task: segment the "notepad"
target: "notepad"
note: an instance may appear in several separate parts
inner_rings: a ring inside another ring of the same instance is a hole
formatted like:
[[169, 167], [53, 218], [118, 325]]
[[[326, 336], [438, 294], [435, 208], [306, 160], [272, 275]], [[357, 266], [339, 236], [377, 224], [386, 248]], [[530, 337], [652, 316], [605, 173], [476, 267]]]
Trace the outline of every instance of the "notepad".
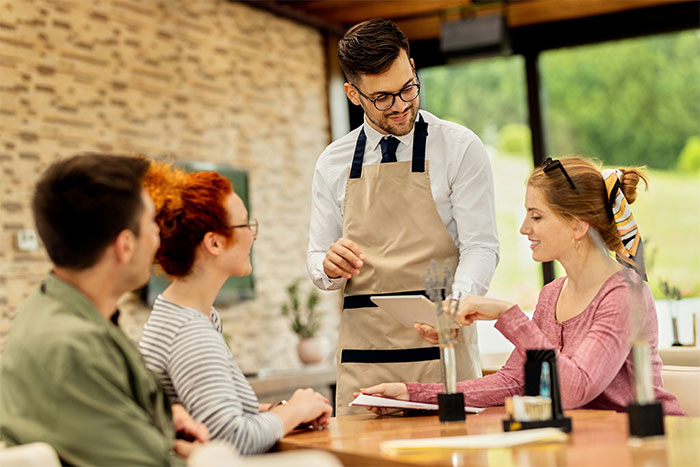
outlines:
[[474, 449], [504, 448], [533, 443], [556, 442], [563, 442], [568, 439], [568, 435], [557, 428], [542, 428], [519, 431], [461, 436], [430, 438], [397, 440], [381, 442], [380, 449], [383, 454], [398, 455], [425, 453], [426, 451], [443, 450]]
[[[395, 399], [364, 394], [359, 394], [348, 406], [363, 406], [385, 408], [390, 408], [414, 410], [438, 411], [438, 405], [434, 404], [414, 402]], [[478, 414], [485, 410], [482, 408], [465, 406], [465, 412]]]

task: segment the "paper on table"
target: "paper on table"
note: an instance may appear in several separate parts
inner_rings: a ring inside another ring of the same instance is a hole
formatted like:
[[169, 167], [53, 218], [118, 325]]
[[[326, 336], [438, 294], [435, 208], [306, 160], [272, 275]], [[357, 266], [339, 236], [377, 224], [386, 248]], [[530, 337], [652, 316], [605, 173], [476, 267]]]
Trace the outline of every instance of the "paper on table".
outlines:
[[[438, 411], [438, 405], [436, 404], [423, 403], [400, 400], [363, 394], [359, 394], [348, 406], [365, 406], [387, 408], [410, 409], [417, 410]], [[465, 412], [470, 413], [480, 413], [485, 409], [481, 408], [471, 407], [465, 406]]]
[[461, 436], [384, 441], [380, 445], [380, 450], [387, 454], [407, 454], [424, 452], [428, 450], [439, 450], [503, 448], [538, 442], [562, 442], [568, 440], [568, 435], [556, 428], [542, 428], [519, 431]]

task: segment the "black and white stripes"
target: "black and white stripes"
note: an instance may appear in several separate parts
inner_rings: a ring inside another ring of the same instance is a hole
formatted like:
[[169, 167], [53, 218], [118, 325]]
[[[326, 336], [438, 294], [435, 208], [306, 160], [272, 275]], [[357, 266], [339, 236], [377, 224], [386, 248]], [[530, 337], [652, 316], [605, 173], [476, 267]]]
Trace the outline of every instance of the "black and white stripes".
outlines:
[[232, 443], [242, 455], [262, 453], [270, 449], [283, 433], [282, 421], [272, 413], [259, 413], [257, 397], [234, 360], [222, 336], [221, 322], [216, 310], [212, 307], [209, 319], [197, 310], [180, 306], [159, 296], [156, 300], [151, 314], [145, 326], [139, 348], [149, 369], [157, 375], [169, 398], [179, 400], [196, 420], [204, 423], [209, 430], [211, 439], [220, 439]]

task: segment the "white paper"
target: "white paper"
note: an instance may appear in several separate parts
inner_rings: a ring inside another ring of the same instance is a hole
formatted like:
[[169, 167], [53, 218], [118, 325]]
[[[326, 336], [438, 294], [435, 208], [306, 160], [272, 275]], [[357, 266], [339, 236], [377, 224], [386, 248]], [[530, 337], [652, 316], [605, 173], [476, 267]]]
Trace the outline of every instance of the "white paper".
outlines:
[[450, 450], [461, 449], [475, 449], [504, 448], [537, 442], [562, 442], [568, 440], [568, 435], [557, 428], [541, 428], [510, 432], [460, 436], [417, 439], [396, 440], [381, 442], [380, 447], [381, 451], [388, 454], [406, 454], [428, 450], [446, 449]]
[[[414, 402], [394, 399], [363, 394], [359, 394], [348, 406], [365, 406], [386, 408], [409, 409], [417, 410], [438, 411], [438, 405], [434, 404]], [[465, 406], [465, 412], [478, 414], [482, 412], [485, 408], [480, 408]]]

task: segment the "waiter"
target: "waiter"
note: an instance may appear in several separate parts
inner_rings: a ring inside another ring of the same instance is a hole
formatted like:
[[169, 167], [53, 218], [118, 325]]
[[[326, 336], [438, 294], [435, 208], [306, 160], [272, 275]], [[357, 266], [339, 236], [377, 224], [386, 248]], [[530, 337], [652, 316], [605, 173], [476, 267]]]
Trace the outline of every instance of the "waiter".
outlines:
[[[499, 256], [494, 205], [493, 179], [485, 147], [472, 131], [419, 109], [420, 83], [410, 56], [408, 40], [392, 21], [373, 19], [352, 27], [339, 42], [338, 57], [347, 81], [343, 87], [350, 101], [364, 109], [364, 124], [330, 144], [318, 158], [313, 179], [309, 245], [307, 267], [313, 282], [324, 291], [345, 287], [338, 345], [336, 415], [359, 413], [348, 407], [354, 391], [384, 381], [440, 382], [439, 349], [422, 340], [414, 329], [406, 328], [371, 302], [369, 296], [374, 295], [425, 291], [421, 279], [433, 259], [440, 261], [451, 260], [457, 265], [453, 286], [453, 293], [485, 295]], [[472, 326], [462, 329], [457, 347], [458, 380], [481, 377], [476, 329]]]

